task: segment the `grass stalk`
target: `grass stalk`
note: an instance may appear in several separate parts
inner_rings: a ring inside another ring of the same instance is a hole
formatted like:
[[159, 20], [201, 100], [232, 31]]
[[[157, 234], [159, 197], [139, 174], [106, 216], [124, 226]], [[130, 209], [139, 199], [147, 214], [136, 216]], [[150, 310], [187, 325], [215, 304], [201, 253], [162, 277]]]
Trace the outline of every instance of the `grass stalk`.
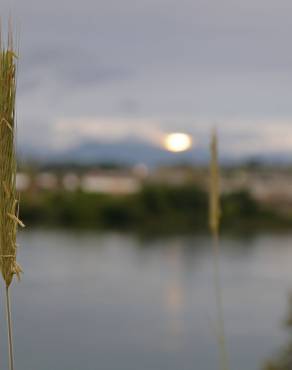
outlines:
[[14, 353], [13, 344], [12, 325], [11, 308], [10, 299], [10, 295], [9, 288], [10, 287], [6, 286], [6, 313], [7, 317], [8, 335], [8, 340], [9, 360], [9, 368], [10, 370], [14, 370]]
[[220, 183], [219, 185], [220, 178], [218, 160], [218, 143], [216, 130], [212, 132], [210, 151], [211, 158], [210, 163], [209, 208], [209, 224], [212, 236], [213, 251], [214, 283], [217, 317], [217, 332], [216, 330], [220, 359], [220, 364], [221, 370], [229, 370], [229, 360], [226, 345], [224, 320], [222, 298], [222, 293], [220, 275], [219, 259], [220, 249], [220, 240], [219, 236], [221, 209], [220, 208]]
[[16, 86], [16, 61], [17, 57], [14, 49], [12, 28], [10, 21], [7, 44], [5, 46], [0, 34], [0, 266], [2, 275], [5, 282], [6, 290], [6, 300], [9, 354], [9, 362], [10, 370], [14, 370], [11, 307], [9, 295], [9, 291], [14, 275], [19, 278], [22, 271], [20, 266], [16, 261], [17, 248], [16, 239], [18, 226], [25, 226], [19, 219], [19, 197], [16, 190], [16, 167], [15, 140], [16, 125], [15, 108]]

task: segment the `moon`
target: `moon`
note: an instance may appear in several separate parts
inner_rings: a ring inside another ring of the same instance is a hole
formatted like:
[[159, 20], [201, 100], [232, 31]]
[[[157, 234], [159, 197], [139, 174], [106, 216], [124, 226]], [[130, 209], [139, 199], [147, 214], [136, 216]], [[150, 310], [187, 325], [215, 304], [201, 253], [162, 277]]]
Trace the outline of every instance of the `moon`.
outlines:
[[185, 133], [169, 133], [164, 139], [164, 146], [168, 151], [175, 152], [182, 152], [187, 150], [191, 148], [192, 144], [192, 140], [191, 136]]

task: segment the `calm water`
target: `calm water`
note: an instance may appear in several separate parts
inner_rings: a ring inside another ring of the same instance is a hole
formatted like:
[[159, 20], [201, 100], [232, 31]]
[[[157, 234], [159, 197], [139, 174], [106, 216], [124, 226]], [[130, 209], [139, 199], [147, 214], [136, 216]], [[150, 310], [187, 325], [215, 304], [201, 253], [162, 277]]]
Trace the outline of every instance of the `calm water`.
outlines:
[[[203, 237], [181, 237], [149, 241], [142, 241], [130, 235], [62, 232], [58, 231], [26, 231], [20, 236], [22, 247], [19, 258], [25, 272], [22, 282], [13, 286], [13, 301], [17, 368], [24, 370], [209, 370], [219, 369], [214, 328], [215, 317], [211, 250], [209, 238]], [[292, 236], [259, 235], [249, 239], [226, 238], [222, 239], [221, 270], [228, 345], [231, 354], [232, 370], [251, 370], [260, 369], [263, 362], [277, 352], [288, 336], [283, 323], [288, 309], [288, 296], [292, 289]], [[0, 341], [3, 348], [6, 344], [5, 331], [2, 323]], [[1, 368], [5, 367], [5, 359], [0, 359]]]

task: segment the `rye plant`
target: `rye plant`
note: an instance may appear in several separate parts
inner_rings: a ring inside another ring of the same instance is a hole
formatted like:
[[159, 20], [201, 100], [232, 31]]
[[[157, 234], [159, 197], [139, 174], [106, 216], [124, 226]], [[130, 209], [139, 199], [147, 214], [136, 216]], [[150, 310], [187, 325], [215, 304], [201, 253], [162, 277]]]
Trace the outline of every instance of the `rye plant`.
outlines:
[[16, 85], [16, 61], [17, 57], [14, 49], [12, 29], [10, 25], [8, 33], [8, 38], [5, 44], [0, 31], [0, 266], [2, 275], [5, 283], [8, 336], [9, 356], [9, 364], [10, 370], [14, 370], [13, 342], [12, 335], [11, 309], [9, 291], [14, 275], [19, 278], [22, 271], [20, 266], [16, 261], [17, 248], [16, 239], [18, 226], [25, 226], [19, 219], [19, 196], [16, 190], [16, 164], [15, 141], [16, 126], [15, 107]]
[[216, 301], [217, 321], [216, 319], [217, 325], [217, 337], [220, 356], [220, 362], [221, 370], [229, 370], [229, 361], [226, 346], [224, 322], [220, 277], [219, 260], [219, 242], [220, 220], [221, 213], [220, 204], [220, 174], [218, 160], [218, 145], [217, 134], [215, 130], [213, 130], [211, 138], [210, 151], [210, 173], [209, 196], [209, 224], [212, 236], [213, 250], [214, 274], [214, 285]]

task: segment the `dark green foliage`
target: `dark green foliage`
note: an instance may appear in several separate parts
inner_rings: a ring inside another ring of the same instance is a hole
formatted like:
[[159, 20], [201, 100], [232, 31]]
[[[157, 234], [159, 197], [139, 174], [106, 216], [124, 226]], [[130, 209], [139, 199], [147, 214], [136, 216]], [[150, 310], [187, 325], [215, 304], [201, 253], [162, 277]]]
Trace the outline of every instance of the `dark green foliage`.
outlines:
[[[145, 230], [161, 232], [178, 232], [207, 231], [208, 225], [208, 200], [207, 193], [191, 184], [180, 186], [152, 185], [145, 186], [139, 193], [130, 195], [110, 195], [78, 192], [66, 192], [62, 191], [50, 192], [42, 192], [30, 194], [23, 194], [22, 199], [21, 217], [26, 223], [33, 224], [52, 225], [56, 226], [91, 227], [103, 229], [125, 229]], [[247, 192], [239, 192], [223, 196], [222, 201], [222, 216], [223, 228], [237, 228], [247, 225], [256, 225], [268, 223], [279, 223], [279, 217], [269, 212], [263, 210]]]
[[259, 208], [256, 202], [247, 191], [242, 191], [234, 193], [229, 195], [225, 195], [222, 200], [223, 204], [223, 208], [222, 211], [223, 215], [226, 219], [230, 218], [234, 218], [234, 216], [249, 217], [259, 212]]

